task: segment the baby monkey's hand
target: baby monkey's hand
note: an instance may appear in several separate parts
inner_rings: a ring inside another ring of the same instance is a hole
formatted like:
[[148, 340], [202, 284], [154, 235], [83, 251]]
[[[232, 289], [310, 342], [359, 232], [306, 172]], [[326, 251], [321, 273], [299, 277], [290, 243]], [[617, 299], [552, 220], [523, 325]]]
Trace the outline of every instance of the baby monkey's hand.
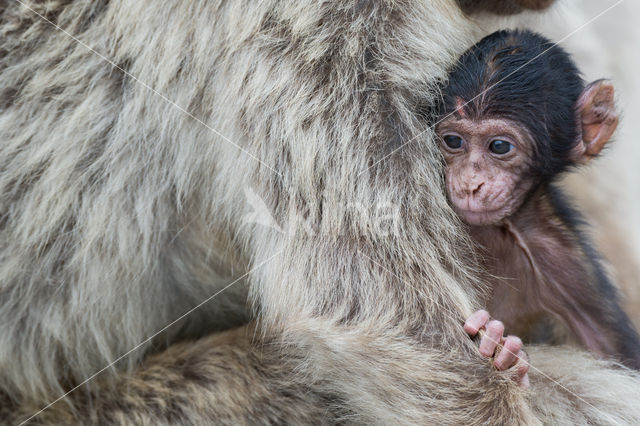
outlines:
[[529, 366], [527, 357], [525, 353], [522, 349], [522, 341], [517, 336], [503, 336], [504, 330], [504, 326], [501, 321], [491, 320], [488, 312], [484, 310], [479, 310], [472, 314], [466, 321], [464, 325], [464, 330], [472, 337], [480, 334], [481, 338], [479, 350], [482, 355], [488, 358], [493, 357], [493, 364], [497, 370], [501, 371], [514, 368], [514, 378], [522, 388], [528, 388], [529, 384], [528, 372]]

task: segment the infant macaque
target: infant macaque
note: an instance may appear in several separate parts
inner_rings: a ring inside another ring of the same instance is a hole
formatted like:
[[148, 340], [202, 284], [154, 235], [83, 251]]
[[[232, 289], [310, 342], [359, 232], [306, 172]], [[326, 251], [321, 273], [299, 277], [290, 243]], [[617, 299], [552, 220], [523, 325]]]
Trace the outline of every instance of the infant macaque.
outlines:
[[618, 116], [614, 103], [614, 90], [612, 84], [601, 80], [585, 85], [569, 54], [540, 35], [527, 31], [499, 31], [486, 37], [462, 56], [445, 89], [436, 130], [446, 165], [446, 189], [451, 205], [465, 224], [479, 248], [489, 279], [490, 296], [486, 302], [488, 312], [503, 322], [491, 320], [487, 311], [477, 311], [466, 322], [464, 328], [472, 337], [484, 328], [479, 351], [485, 356], [494, 358], [493, 364], [500, 370], [514, 368], [516, 378], [522, 386], [528, 386], [527, 365], [521, 341], [552, 344], [574, 342], [603, 356], [611, 356], [636, 369], [640, 367], [640, 339], [618, 302], [616, 291], [601, 266], [597, 254], [579, 231], [580, 219], [565, 197], [551, 182], [570, 166], [582, 164], [599, 154], [616, 129]]

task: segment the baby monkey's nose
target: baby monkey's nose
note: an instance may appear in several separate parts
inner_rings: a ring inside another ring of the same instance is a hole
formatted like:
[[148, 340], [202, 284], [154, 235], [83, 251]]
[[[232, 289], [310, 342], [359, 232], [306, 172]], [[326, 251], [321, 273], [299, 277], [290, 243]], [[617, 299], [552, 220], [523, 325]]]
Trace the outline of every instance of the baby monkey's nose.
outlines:
[[481, 188], [484, 184], [484, 182], [480, 182], [480, 183], [476, 185], [472, 185], [471, 188], [472, 188], [471, 195], [474, 196], [478, 195], [479, 192]]

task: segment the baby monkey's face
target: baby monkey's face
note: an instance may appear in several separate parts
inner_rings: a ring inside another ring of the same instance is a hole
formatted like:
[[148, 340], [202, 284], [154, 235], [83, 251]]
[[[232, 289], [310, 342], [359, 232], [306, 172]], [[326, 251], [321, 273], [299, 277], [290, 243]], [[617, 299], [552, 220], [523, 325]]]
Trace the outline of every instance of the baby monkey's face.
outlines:
[[446, 189], [453, 208], [463, 221], [470, 225], [485, 225], [496, 224], [516, 212], [523, 202], [526, 195], [535, 183], [528, 177], [532, 158], [532, 140], [523, 126], [508, 120], [490, 118], [478, 120], [452, 115], [440, 123], [436, 129], [441, 150], [446, 162]]

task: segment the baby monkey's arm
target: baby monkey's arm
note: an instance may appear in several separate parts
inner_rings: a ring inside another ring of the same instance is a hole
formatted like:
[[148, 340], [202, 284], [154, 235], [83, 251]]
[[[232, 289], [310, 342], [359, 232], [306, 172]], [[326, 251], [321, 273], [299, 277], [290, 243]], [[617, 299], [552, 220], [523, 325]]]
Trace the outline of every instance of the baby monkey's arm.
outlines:
[[472, 338], [479, 333], [480, 339], [479, 351], [484, 357], [493, 358], [492, 363], [497, 370], [501, 371], [513, 369], [514, 379], [522, 388], [528, 388], [529, 384], [528, 372], [529, 366], [527, 357], [525, 353], [522, 349], [523, 345], [521, 339], [516, 336], [510, 336], [504, 337], [504, 325], [499, 321], [491, 319], [489, 313], [485, 310], [478, 310], [467, 319], [464, 325], [464, 329]]

